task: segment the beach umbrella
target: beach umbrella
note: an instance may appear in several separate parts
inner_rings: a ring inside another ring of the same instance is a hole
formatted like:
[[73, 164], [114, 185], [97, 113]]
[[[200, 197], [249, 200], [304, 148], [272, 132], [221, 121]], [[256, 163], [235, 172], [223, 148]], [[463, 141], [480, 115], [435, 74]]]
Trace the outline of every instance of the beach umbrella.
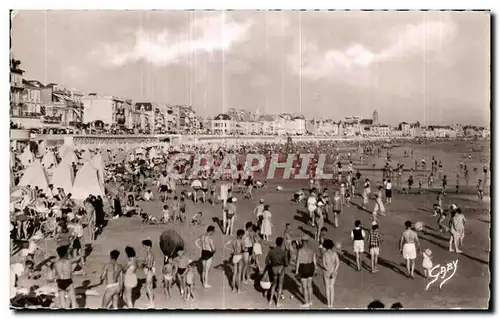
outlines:
[[26, 186], [16, 186], [12, 188], [11, 193], [11, 201], [15, 201], [23, 199], [24, 195], [28, 197], [28, 203], [32, 203], [35, 199], [36, 198], [34, 189], [29, 188]]
[[160, 236], [159, 241], [160, 247], [164, 255], [170, 258], [174, 257], [179, 249], [184, 249], [184, 242], [182, 238], [176, 231], [172, 229], [165, 230]]

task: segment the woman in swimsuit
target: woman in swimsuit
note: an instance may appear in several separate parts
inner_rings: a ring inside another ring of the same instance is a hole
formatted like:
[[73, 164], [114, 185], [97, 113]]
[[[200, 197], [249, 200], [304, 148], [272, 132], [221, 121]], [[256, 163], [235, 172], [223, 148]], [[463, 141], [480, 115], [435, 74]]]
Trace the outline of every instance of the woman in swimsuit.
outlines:
[[136, 258], [136, 254], [135, 250], [131, 247], [127, 246], [125, 250], [127, 257], [128, 258], [123, 268], [124, 272], [124, 300], [126, 304], [128, 309], [133, 309], [132, 291], [138, 284], [136, 272], [138, 265]]

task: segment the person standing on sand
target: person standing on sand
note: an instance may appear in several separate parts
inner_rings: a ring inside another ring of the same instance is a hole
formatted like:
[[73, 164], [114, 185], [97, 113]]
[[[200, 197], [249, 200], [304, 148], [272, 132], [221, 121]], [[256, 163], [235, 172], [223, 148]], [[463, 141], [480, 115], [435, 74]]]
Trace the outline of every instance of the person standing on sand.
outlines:
[[317, 200], [316, 195], [314, 190], [311, 190], [310, 196], [309, 197], [307, 201], [307, 207], [309, 214], [311, 226], [314, 227], [314, 213], [317, 207]]
[[324, 239], [323, 246], [325, 250], [323, 254], [322, 259], [324, 270], [323, 275], [325, 283], [327, 305], [328, 309], [333, 307], [334, 299], [334, 289], [335, 283], [338, 273], [340, 262], [337, 252], [333, 250], [334, 246], [333, 241], [329, 239]]
[[361, 255], [364, 251], [364, 240], [366, 237], [365, 233], [361, 226], [361, 221], [356, 219], [355, 223], [355, 227], [351, 232], [351, 240], [353, 240], [353, 250], [356, 255], [356, 261], [357, 271], [361, 271]]
[[231, 288], [234, 293], [235, 289], [237, 293], [241, 293], [242, 268], [243, 264], [242, 260], [243, 254], [243, 241], [242, 239], [246, 231], [239, 229], [236, 233], [236, 238], [226, 243], [225, 247], [231, 244], [232, 253], [231, 262], [233, 266], [232, 270], [233, 274], [231, 284]]
[[380, 253], [380, 248], [381, 242], [378, 223], [374, 225], [372, 225], [372, 231], [370, 232], [369, 239], [369, 250], [371, 258], [371, 272], [374, 273], [378, 271], [378, 260]]
[[154, 294], [153, 283], [155, 275], [155, 260], [154, 256], [152, 252], [152, 244], [151, 240], [147, 239], [142, 241], [142, 244], [146, 254], [144, 259], [142, 263], [143, 269], [146, 276], [146, 294], [148, 298], [150, 303], [150, 307], [154, 307]]
[[370, 185], [370, 181], [367, 177], [365, 180], [362, 197], [363, 197], [363, 203], [362, 208], [365, 209], [366, 209], [366, 206], [368, 203], [369, 196], [371, 192]]
[[117, 262], [120, 252], [116, 250], [110, 251], [110, 259], [103, 269], [102, 273], [100, 277], [101, 283], [105, 281], [106, 286], [102, 301], [102, 308], [108, 308], [110, 303], [112, 302], [113, 308], [118, 309], [118, 304], [120, 293], [122, 289], [123, 283], [123, 272], [121, 265]]
[[320, 232], [324, 225], [324, 205], [322, 201], [320, 199], [317, 204], [317, 208], [315, 212], [315, 241], [319, 241], [320, 236]]
[[413, 226], [411, 221], [406, 221], [405, 224], [406, 230], [402, 233], [399, 246], [400, 252], [402, 253], [403, 257], [406, 261], [407, 270], [408, 272], [408, 276], [412, 279], [414, 279], [415, 260], [417, 256], [417, 251], [420, 251], [418, 236], [416, 232], [410, 228]]
[[312, 306], [312, 295], [313, 297], [312, 281], [316, 268], [316, 256], [313, 250], [309, 246], [309, 236], [305, 235], [302, 238], [302, 245], [298, 252], [295, 272], [300, 278], [303, 290], [304, 302], [300, 307], [308, 307]]
[[264, 207], [262, 224], [260, 230], [264, 241], [269, 241], [272, 234], [272, 229], [273, 225], [271, 221], [272, 215], [272, 214], [269, 210], [269, 205], [265, 205]]
[[288, 260], [286, 252], [283, 248], [283, 244], [284, 240], [281, 236], [275, 239], [276, 246], [269, 251], [265, 262], [267, 270], [271, 272], [273, 278], [269, 296], [269, 304], [273, 304], [272, 303], [277, 289], [276, 301], [276, 305], [278, 308], [280, 298], [282, 294], [282, 289], [284, 280], [285, 270], [288, 265]]
[[59, 300], [60, 304], [60, 308], [66, 308], [65, 300], [66, 298], [66, 294], [67, 292], [70, 302], [70, 308], [78, 308], [75, 291], [72, 278], [73, 272], [73, 264], [79, 262], [82, 256], [78, 256], [75, 258], [69, 258], [68, 255], [69, 246], [61, 246], [57, 248], [58, 260], [54, 264], [54, 268], [55, 272], [58, 291]]
[[124, 276], [124, 287], [123, 294], [124, 300], [128, 309], [133, 309], [132, 291], [137, 285], [138, 281], [137, 278], [136, 271], [138, 267], [138, 263], [136, 259], [136, 254], [135, 250], [131, 247], [127, 246], [125, 249], [125, 252], [128, 258], [123, 268]]
[[380, 210], [380, 214], [381, 216], [385, 216], [385, 208], [382, 201], [383, 195], [382, 190], [383, 192], [383, 186], [379, 186], [378, 188], [378, 192], [376, 194], [375, 205], [372, 214], [376, 217], [378, 213], [379, 209]]
[[234, 226], [234, 222], [236, 219], [236, 204], [235, 204], [237, 200], [236, 197], [233, 197], [227, 200], [226, 209], [226, 223], [225, 234], [229, 236], [233, 235]]
[[450, 235], [451, 235], [449, 243], [449, 251], [453, 253], [453, 243], [454, 245], [456, 253], [462, 253], [462, 251], [458, 248], [463, 246], [463, 240], [465, 233], [465, 225], [466, 221], [465, 217], [460, 208], [457, 208], [453, 216], [450, 221]]
[[259, 202], [259, 203], [254, 209], [254, 213], [256, 220], [256, 224], [259, 228], [260, 229], [262, 225], [263, 214], [264, 208], [264, 199], [260, 199]]
[[392, 183], [390, 179], [388, 179], [384, 185], [385, 189], [386, 204], [391, 204], [392, 202]]
[[483, 183], [481, 179], [479, 179], [478, 182], [477, 187], [476, 185], [478, 199], [478, 203], [482, 203], [483, 199], [484, 189]]
[[177, 253], [177, 256], [175, 260], [177, 272], [177, 280], [180, 286], [181, 297], [185, 298], [187, 290], [186, 289], [186, 279], [187, 269], [190, 263], [189, 257], [186, 255], [183, 249], [179, 249]]
[[201, 280], [203, 287], [207, 289], [212, 287], [208, 283], [208, 276], [212, 261], [216, 250], [214, 242], [212, 237], [215, 231], [215, 227], [211, 225], [208, 226], [205, 234], [198, 238], [195, 242], [195, 246], [201, 250], [201, 255], [200, 259], [202, 266], [202, 276]]

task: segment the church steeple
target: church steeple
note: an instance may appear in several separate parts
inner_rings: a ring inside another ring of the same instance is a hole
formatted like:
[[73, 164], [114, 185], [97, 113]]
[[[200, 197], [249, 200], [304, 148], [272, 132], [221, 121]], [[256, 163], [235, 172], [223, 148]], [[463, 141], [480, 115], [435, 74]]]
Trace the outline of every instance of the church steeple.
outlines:
[[378, 125], [379, 124], [378, 121], [378, 111], [376, 110], [374, 110], [372, 116], [373, 123], [374, 125]]

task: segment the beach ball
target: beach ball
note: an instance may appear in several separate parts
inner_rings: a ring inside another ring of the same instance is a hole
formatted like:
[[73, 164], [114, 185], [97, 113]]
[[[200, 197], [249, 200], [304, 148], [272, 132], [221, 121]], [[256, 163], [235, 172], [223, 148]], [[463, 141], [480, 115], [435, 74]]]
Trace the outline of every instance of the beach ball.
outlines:
[[420, 231], [424, 230], [423, 229], [423, 222], [416, 222], [414, 226], [415, 230]]
[[271, 288], [271, 282], [267, 281], [261, 281], [260, 284], [261, 288], [265, 290], [267, 290]]

